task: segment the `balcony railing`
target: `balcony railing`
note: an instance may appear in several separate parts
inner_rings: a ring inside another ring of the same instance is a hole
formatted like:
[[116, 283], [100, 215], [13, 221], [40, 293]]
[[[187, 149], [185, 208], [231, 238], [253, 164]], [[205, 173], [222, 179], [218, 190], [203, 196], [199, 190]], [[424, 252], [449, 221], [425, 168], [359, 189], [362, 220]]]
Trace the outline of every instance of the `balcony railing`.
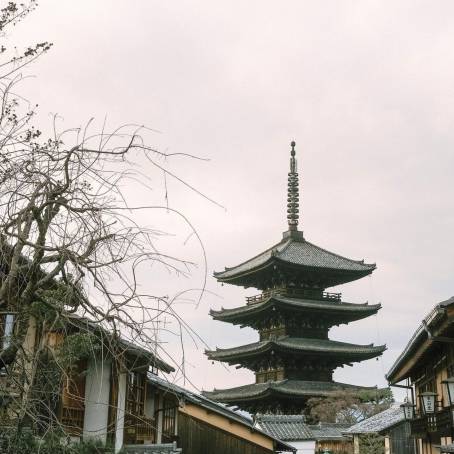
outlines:
[[289, 297], [310, 299], [328, 301], [341, 302], [341, 293], [324, 292], [312, 289], [301, 289], [287, 288], [283, 288], [277, 288], [265, 291], [260, 294], [249, 297], [246, 298], [247, 304], [253, 304], [261, 302], [273, 296], [285, 296]]
[[125, 432], [128, 440], [136, 440], [136, 442], [143, 441], [154, 443], [156, 442], [156, 421], [152, 419], [147, 418], [144, 416], [138, 416], [128, 415], [125, 420]]
[[417, 417], [411, 421], [411, 435], [419, 438], [424, 437], [428, 434], [435, 433], [439, 436], [451, 436], [453, 428], [452, 425], [452, 414], [451, 416], [452, 409], [448, 407], [445, 407], [440, 409], [433, 414], [429, 415], [417, 415]]
[[62, 409], [61, 419], [61, 423], [65, 430], [68, 434], [77, 436], [81, 435], [83, 431], [84, 419], [84, 408], [76, 407], [71, 407], [64, 406]]

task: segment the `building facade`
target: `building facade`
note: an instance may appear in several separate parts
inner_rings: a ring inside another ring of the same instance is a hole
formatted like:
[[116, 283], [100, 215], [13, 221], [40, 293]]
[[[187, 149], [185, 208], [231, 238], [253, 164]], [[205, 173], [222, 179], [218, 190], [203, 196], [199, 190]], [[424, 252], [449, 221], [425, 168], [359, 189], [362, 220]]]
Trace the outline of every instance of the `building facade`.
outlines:
[[436, 305], [431, 312], [427, 315], [387, 374], [387, 378], [391, 386], [402, 386], [408, 389], [410, 402], [414, 405], [414, 411], [410, 421], [411, 435], [416, 441], [416, 446], [419, 454], [438, 454], [441, 446], [446, 446], [452, 443], [454, 433], [452, 400], [448, 392], [447, 381], [454, 377], [454, 297]]
[[[65, 347], [67, 341], [86, 339], [90, 335], [88, 354], [74, 361], [69, 370], [51, 391], [52, 398], [43, 399], [43, 405], [37, 412], [38, 426], [30, 429], [39, 437], [52, 428], [62, 429], [62, 443], [77, 443], [81, 441], [95, 440], [105, 446], [105, 453], [123, 452], [138, 454], [164, 453], [187, 454], [229, 454], [233, 452], [248, 454], [274, 454], [280, 452], [293, 452], [294, 448], [255, 427], [252, 420], [206, 398], [175, 385], [157, 374], [168, 374], [175, 369], [147, 350], [126, 340], [112, 337], [89, 320], [69, 314], [64, 327], [50, 331], [44, 336], [49, 362], [43, 358], [39, 372], [45, 380], [50, 367], [55, 367], [55, 359]], [[4, 371], [0, 376], [0, 428], [14, 427], [15, 421], [8, 417], [9, 405], [14, 405], [14, 397], [8, 387], [9, 375]], [[6, 317], [0, 317], [0, 341], [7, 342]], [[32, 348], [34, 334], [32, 328], [26, 337], [27, 349]], [[0, 436], [0, 451], [3, 442]]]

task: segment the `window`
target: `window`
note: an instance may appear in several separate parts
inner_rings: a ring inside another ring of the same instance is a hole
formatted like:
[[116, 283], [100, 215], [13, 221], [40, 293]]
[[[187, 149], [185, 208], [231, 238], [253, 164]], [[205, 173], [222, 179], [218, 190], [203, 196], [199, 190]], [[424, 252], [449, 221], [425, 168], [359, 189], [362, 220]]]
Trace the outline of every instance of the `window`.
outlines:
[[133, 372], [129, 372], [128, 377], [127, 397], [126, 410], [129, 414], [133, 415], [144, 416], [145, 391], [145, 376], [143, 373]]
[[176, 415], [177, 410], [175, 401], [168, 399], [164, 399], [163, 420], [162, 437], [164, 443], [172, 442], [175, 438]]

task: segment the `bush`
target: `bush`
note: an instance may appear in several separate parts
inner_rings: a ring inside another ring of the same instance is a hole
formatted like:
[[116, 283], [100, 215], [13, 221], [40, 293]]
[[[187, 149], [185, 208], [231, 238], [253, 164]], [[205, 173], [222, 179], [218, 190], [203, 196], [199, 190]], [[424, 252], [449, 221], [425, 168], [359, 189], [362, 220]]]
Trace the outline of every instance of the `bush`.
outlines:
[[101, 442], [93, 441], [85, 441], [78, 443], [65, 443], [65, 439], [55, 433], [51, 433], [42, 438], [35, 437], [29, 430], [24, 430], [20, 433], [13, 429], [2, 428], [0, 431], [0, 452], [3, 454], [15, 454], [19, 453], [24, 454], [106, 454], [114, 452], [104, 446]]

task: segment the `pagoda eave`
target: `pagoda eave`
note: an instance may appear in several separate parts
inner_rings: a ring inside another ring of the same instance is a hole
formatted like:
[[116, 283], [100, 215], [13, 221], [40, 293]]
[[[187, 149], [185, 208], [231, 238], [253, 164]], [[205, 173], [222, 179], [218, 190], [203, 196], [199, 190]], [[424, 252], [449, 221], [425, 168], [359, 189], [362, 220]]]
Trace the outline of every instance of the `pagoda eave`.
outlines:
[[377, 390], [377, 387], [368, 387], [351, 385], [335, 382], [305, 381], [301, 380], [283, 380], [281, 381], [271, 381], [264, 383], [257, 383], [231, 388], [218, 390], [216, 389], [210, 392], [202, 391], [203, 395], [213, 400], [224, 403], [238, 403], [263, 399], [265, 397], [272, 395], [289, 397], [293, 399], [307, 399], [313, 397], [329, 397], [335, 395], [340, 392], [356, 392]]
[[361, 345], [350, 344], [327, 340], [320, 340], [297, 338], [286, 338], [279, 340], [270, 340], [228, 349], [218, 349], [214, 351], [205, 351], [205, 353], [210, 360], [222, 361], [231, 364], [238, 364], [246, 366], [248, 362], [272, 355], [276, 352], [285, 354], [289, 354], [296, 358], [331, 358], [332, 363], [338, 365], [371, 359], [380, 355], [385, 351], [386, 346]]
[[269, 316], [270, 311], [277, 310], [279, 311], [314, 315], [323, 317], [323, 319], [331, 321], [331, 326], [347, 323], [365, 318], [375, 314], [381, 309], [381, 304], [370, 305], [366, 304], [356, 304], [318, 300], [290, 298], [276, 296], [272, 296], [262, 301], [230, 309], [210, 310], [210, 315], [216, 320], [246, 326], [256, 326], [258, 320]]
[[301, 282], [324, 289], [354, 281], [371, 274], [376, 268], [375, 264], [365, 265], [361, 267], [363, 269], [351, 269], [331, 268], [324, 266], [310, 266], [290, 263], [278, 257], [272, 256], [270, 259], [258, 266], [239, 273], [227, 274], [224, 272], [214, 273], [214, 277], [221, 283], [227, 283], [240, 286], [247, 288], [251, 287], [261, 290], [265, 290], [272, 287], [271, 283], [275, 277], [280, 272], [287, 275], [290, 273]]

